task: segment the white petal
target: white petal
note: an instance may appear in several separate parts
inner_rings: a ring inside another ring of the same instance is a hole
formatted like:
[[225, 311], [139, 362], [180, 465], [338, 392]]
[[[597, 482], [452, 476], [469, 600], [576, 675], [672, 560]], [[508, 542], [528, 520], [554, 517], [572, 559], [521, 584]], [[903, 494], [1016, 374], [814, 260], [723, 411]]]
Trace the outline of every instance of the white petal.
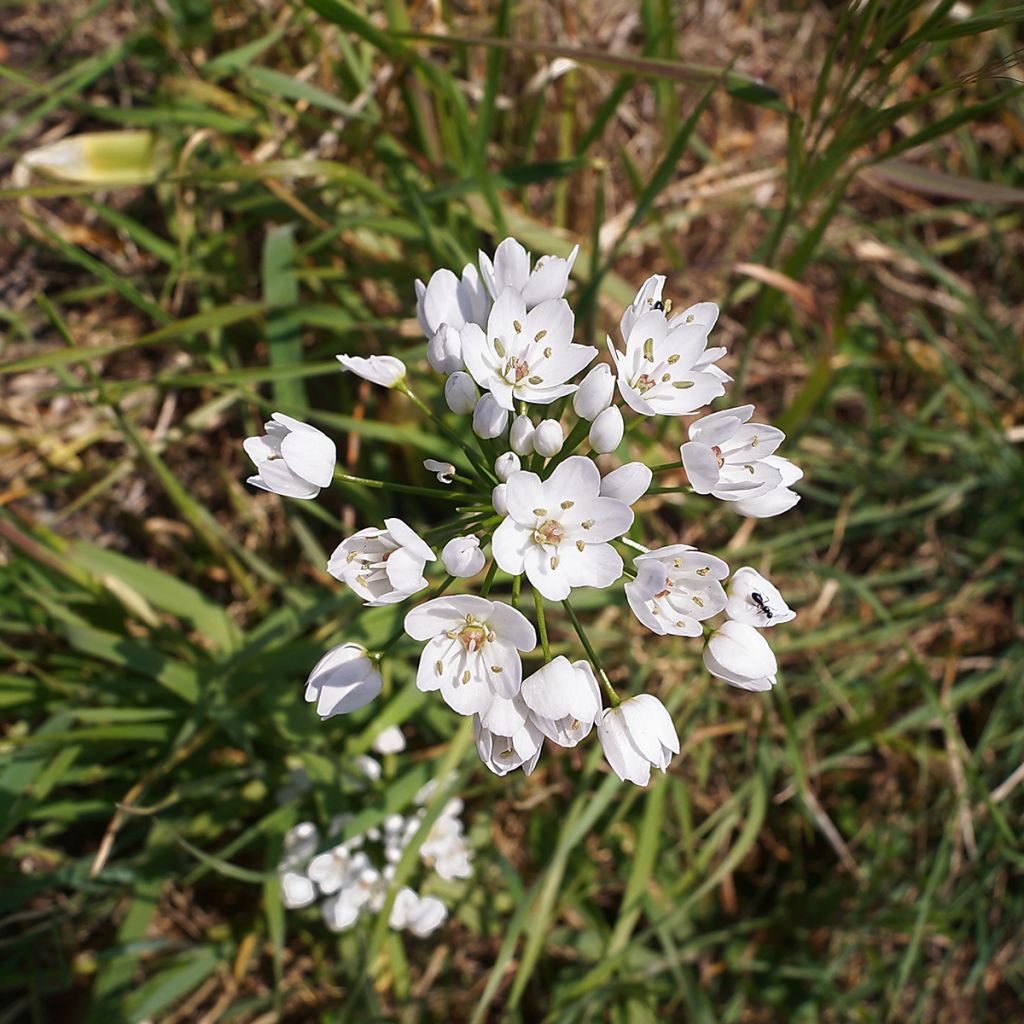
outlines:
[[598, 736], [606, 758], [613, 771], [622, 781], [630, 781], [641, 786], [646, 786], [650, 778], [650, 763], [634, 745], [626, 728], [620, 707], [607, 709], [597, 720]]
[[680, 451], [683, 467], [692, 488], [698, 494], [708, 494], [717, 487], [720, 477], [720, 468], [717, 460], [710, 447], [702, 442], [690, 441], [681, 446]]
[[733, 675], [750, 678], [773, 676], [778, 671], [775, 656], [765, 638], [753, 627], [740, 622], [728, 620], [709, 639], [707, 646], [716, 662]]
[[500, 602], [494, 602], [487, 620], [502, 640], [507, 640], [523, 653], [528, 653], [536, 647], [536, 634], [533, 626], [527, 618], [518, 610]]
[[571, 694], [576, 682], [573, 667], [565, 657], [559, 656], [543, 666], [522, 682], [522, 698], [528, 708], [539, 715], [552, 720], [559, 720], [569, 715], [571, 711]]
[[384, 520], [385, 526], [395, 541], [411, 553], [425, 562], [436, 560], [436, 556], [430, 547], [420, 538], [418, 534], [401, 519], [393, 517]]
[[524, 562], [525, 572], [531, 584], [547, 599], [553, 601], [561, 601], [568, 597], [571, 589], [568, 577], [560, 560], [535, 543], [528, 548]]
[[292, 432], [281, 443], [281, 454], [291, 470], [304, 479], [320, 487], [324, 487], [332, 482], [336, 457], [335, 444], [324, 433], [314, 429], [314, 431]]
[[404, 624], [406, 633], [414, 640], [425, 641], [464, 623], [467, 615], [472, 615], [480, 621], [486, 621], [494, 607], [490, 601], [471, 595], [455, 595], [457, 596], [435, 598], [424, 603], [411, 610], [407, 615]]
[[516, 577], [524, 572], [525, 557], [528, 551], [533, 546], [531, 530], [518, 524], [510, 515], [498, 527], [492, 537], [491, 550], [497, 564], [505, 572]]
[[570, 456], [557, 466], [543, 485], [543, 492], [549, 504], [555, 508], [562, 499], [571, 499], [578, 503], [598, 495], [601, 484], [600, 472], [592, 460], [584, 456]]
[[523, 526], [534, 527], [539, 517], [547, 513], [533, 511], [539, 508], [547, 509], [545, 491], [539, 477], [534, 473], [520, 470], [511, 474], [506, 484], [505, 498], [511, 519]]
[[612, 585], [623, 575], [623, 562], [621, 557], [609, 543], [586, 544], [582, 552], [573, 544], [560, 545], [559, 552], [561, 563], [559, 568], [565, 572], [570, 587], [588, 586], [602, 589]]
[[612, 498], [631, 506], [647, 492], [653, 478], [652, 471], [645, 465], [639, 462], [632, 462], [619, 467], [601, 479], [600, 496]]

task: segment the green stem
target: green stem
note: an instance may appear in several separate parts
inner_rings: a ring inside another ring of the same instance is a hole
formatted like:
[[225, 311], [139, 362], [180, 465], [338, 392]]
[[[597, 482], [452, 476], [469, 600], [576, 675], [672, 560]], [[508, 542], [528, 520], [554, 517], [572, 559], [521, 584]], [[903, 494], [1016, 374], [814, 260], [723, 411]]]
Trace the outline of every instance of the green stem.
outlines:
[[480, 597], [487, 598], [491, 590], [498, 566], [496, 561], [492, 561], [482, 585], [480, 593]]
[[520, 601], [521, 585], [522, 578], [521, 575], [516, 575], [512, 581], [512, 607], [518, 610]]
[[683, 468], [682, 460], [676, 460], [678, 461], [658, 465], [651, 468], [651, 472], [654, 474], [671, 470], [677, 470]]
[[562, 603], [583, 646], [598, 678], [604, 687], [613, 708], [617, 706], [622, 702], [611, 684], [604, 666], [590, 642], [577, 616], [568, 599], [564, 599]]
[[336, 469], [334, 475], [336, 481], [355, 484], [371, 488], [391, 490], [399, 492], [459, 501], [471, 501], [477, 496], [470, 493], [457, 492], [450, 489], [434, 488], [400, 484], [359, 477], [348, 474]]
[[538, 590], [534, 589], [534, 600], [538, 626], [544, 658], [546, 663], [552, 661], [551, 656], [543, 604], [543, 599]]

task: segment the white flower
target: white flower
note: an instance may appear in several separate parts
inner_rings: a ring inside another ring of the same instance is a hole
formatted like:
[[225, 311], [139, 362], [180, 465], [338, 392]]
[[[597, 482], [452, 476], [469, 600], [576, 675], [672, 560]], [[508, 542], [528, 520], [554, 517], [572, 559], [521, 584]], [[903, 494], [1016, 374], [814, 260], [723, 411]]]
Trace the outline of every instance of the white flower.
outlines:
[[372, 743], [372, 749], [379, 754], [383, 755], [403, 752], [406, 748], [405, 736], [397, 725], [392, 725], [387, 727], [379, 733]]
[[441, 325], [431, 337], [427, 345], [427, 359], [433, 369], [438, 373], [450, 374], [464, 369], [461, 354], [461, 341], [459, 331], [448, 323]]
[[504, 453], [497, 458], [494, 464], [494, 470], [497, 477], [501, 482], [505, 482], [511, 473], [521, 468], [521, 462], [517, 454], [513, 451], [509, 451]]
[[564, 432], [560, 423], [553, 419], [545, 419], [538, 424], [533, 435], [533, 445], [536, 452], [546, 458], [554, 457], [562, 449], [564, 442]]
[[534, 628], [520, 612], [506, 605], [469, 595], [432, 599], [410, 611], [405, 620], [405, 631], [415, 640], [428, 642], [422, 653], [417, 674], [417, 687], [424, 692], [440, 690], [443, 698], [457, 713], [467, 715], [486, 711], [494, 696], [513, 698], [519, 693], [522, 675], [520, 653], [532, 650], [537, 643]]
[[615, 386], [614, 376], [608, 364], [600, 363], [592, 368], [585, 376], [573, 397], [573, 408], [577, 415], [589, 421], [595, 420], [611, 403]]
[[653, 275], [646, 280], [638, 291], [631, 305], [626, 308], [620, 321], [620, 329], [623, 339], [628, 338], [634, 324], [644, 314], [655, 310], [664, 312], [664, 304], [662, 300], [663, 289], [666, 279], [664, 275]]
[[522, 686], [522, 699], [533, 714], [533, 722], [552, 741], [564, 747], [573, 747], [589, 734], [602, 706], [600, 689], [590, 664], [585, 661], [570, 662], [560, 655], [524, 680]]
[[487, 729], [476, 715], [474, 719], [474, 736], [481, 761], [496, 775], [503, 776], [516, 769], [521, 767], [526, 775], [532, 774], [542, 750], [544, 735], [532, 719], [528, 718], [522, 726], [511, 736], [496, 734]]
[[568, 258], [542, 256], [530, 272], [530, 255], [519, 242], [509, 237], [500, 243], [495, 252], [493, 263], [482, 250], [478, 254], [482, 277], [492, 295], [496, 300], [505, 289], [513, 289], [522, 294], [526, 306], [531, 309], [544, 301], [563, 298], [566, 290], [570, 271], [577, 256], [579, 247], [575, 245]]
[[507, 516], [508, 512], [507, 497], [507, 488], [505, 483], [501, 483], [493, 488], [491, 494], [492, 505], [496, 513], [501, 516]]
[[657, 634], [696, 637], [702, 634], [701, 622], [721, 612], [726, 606], [727, 598], [720, 581], [729, 575], [729, 566], [721, 559], [701, 553], [690, 546], [680, 544], [660, 548], [634, 558], [638, 573], [637, 578], [624, 587], [630, 607], [639, 621]]
[[505, 486], [509, 513], [492, 537], [492, 551], [500, 568], [512, 575], [526, 574], [533, 586], [548, 600], [564, 600], [575, 586], [607, 587], [622, 575], [622, 559], [608, 541], [625, 533], [633, 523], [633, 513], [627, 505], [617, 499], [599, 496], [601, 477], [596, 465], [584, 456], [571, 456], [558, 466], [544, 482], [534, 473], [522, 471], [512, 474]]
[[437, 479], [441, 484], [449, 485], [453, 483], [453, 476], [456, 472], [456, 468], [453, 464], [431, 459], [427, 459], [423, 461], [423, 468], [431, 473], [436, 474]]
[[470, 535], [454, 538], [448, 541], [441, 552], [441, 560], [448, 574], [460, 578], [469, 578], [478, 574], [484, 567], [486, 559], [480, 548], [479, 538]]
[[368, 357], [351, 356], [339, 353], [336, 357], [346, 371], [352, 372], [369, 381], [388, 388], [392, 388], [405, 377], [406, 368], [403, 362], [396, 357], [375, 355]]
[[739, 621], [727, 620], [711, 635], [706, 644], [703, 657], [705, 666], [711, 674], [736, 687], [754, 691], [766, 691], [776, 684], [777, 661], [769, 645], [760, 632], [751, 626]]
[[397, 894], [389, 918], [389, 926], [395, 930], [408, 930], [418, 937], [425, 938], [439, 927], [447, 917], [447, 910], [443, 903], [435, 897], [421, 897], [408, 887], [403, 887]]
[[462, 822], [458, 816], [462, 809], [462, 802], [456, 799], [450, 802], [431, 829], [426, 840], [420, 848], [420, 856], [426, 863], [431, 864], [438, 875], [447, 880], [471, 877], [472, 871], [470, 853], [464, 838]]
[[352, 762], [352, 766], [361, 777], [373, 783], [380, 780], [382, 776], [382, 767], [378, 761], [366, 754], [360, 754], [355, 757]]
[[653, 478], [653, 473], [645, 464], [634, 462], [623, 465], [602, 478], [599, 495], [616, 499], [628, 505], [632, 505], [646, 493]]
[[458, 331], [468, 322], [482, 324], [486, 322], [491, 300], [475, 267], [468, 263], [463, 270], [461, 280], [450, 269], [438, 269], [425, 286], [419, 279], [415, 283], [417, 302], [417, 318], [425, 336], [431, 338], [444, 323]]
[[400, 518], [385, 519], [385, 529], [367, 528], [346, 539], [335, 550], [327, 566], [328, 573], [349, 586], [370, 607], [400, 602], [428, 585], [423, 573], [426, 562], [436, 560], [433, 550]]
[[287, 831], [284, 835], [282, 857], [279, 865], [281, 869], [295, 867], [308, 859], [315, 853], [320, 841], [319, 831], [314, 823], [307, 821], [298, 823]]
[[633, 410], [643, 415], [682, 415], [691, 413], [724, 393], [723, 382], [702, 364], [709, 333], [717, 318], [718, 308], [714, 303], [701, 303], [691, 307], [668, 323], [662, 312], [655, 310], [637, 317], [626, 337], [626, 354], [618, 353], [609, 337], [608, 345], [617, 368], [619, 391]]
[[279, 875], [282, 902], [286, 909], [297, 909], [310, 905], [316, 898], [316, 889], [312, 882], [306, 875], [291, 871], [285, 871]]
[[378, 696], [382, 688], [382, 678], [362, 646], [352, 643], [344, 643], [330, 650], [316, 663], [307, 680], [305, 698], [307, 702], [316, 702], [318, 713], [323, 720], [339, 714], [346, 714], [364, 707]]
[[510, 445], [513, 451], [521, 456], [526, 456], [532, 453], [534, 449], [533, 441], [535, 430], [529, 417], [521, 414], [513, 420], [510, 430]]
[[624, 422], [621, 412], [617, 406], [609, 406], [594, 419], [589, 434], [588, 440], [593, 450], [599, 453], [605, 454], [615, 451], [621, 442], [624, 434]]
[[332, 480], [336, 458], [335, 445], [324, 433], [314, 427], [281, 413], [275, 413], [265, 424], [266, 435], [246, 438], [243, 444], [244, 450], [257, 468], [257, 474], [249, 478], [247, 482], [268, 491], [289, 497], [312, 499]]
[[313, 858], [309, 865], [307, 872], [309, 879], [315, 883], [325, 896], [337, 892], [344, 887], [356, 884], [365, 870], [372, 867], [366, 853], [357, 850], [351, 841], [346, 841]]
[[751, 567], [743, 566], [735, 571], [727, 588], [728, 600], [724, 610], [729, 619], [759, 628], [770, 627], [793, 620], [797, 614], [789, 608], [778, 589], [768, 580]]
[[478, 400], [478, 392], [476, 386], [469, 374], [463, 371], [457, 371], [450, 376], [445, 384], [444, 391], [446, 403], [451, 411], [459, 416], [473, 411]]
[[791, 489], [791, 485], [800, 480], [803, 475], [802, 470], [787, 459], [773, 454], [762, 460], [771, 468], [778, 471], [780, 476], [780, 483], [772, 489], [752, 497], [746, 495], [732, 503], [732, 509], [741, 515], [753, 518], [766, 518], [780, 515], [795, 506], [800, 500], [800, 495]]
[[547, 404], [576, 390], [576, 386], [565, 383], [582, 370], [598, 352], [596, 348], [574, 344], [572, 340], [574, 319], [571, 309], [563, 299], [546, 300], [528, 311], [522, 293], [507, 288], [500, 294], [489, 316], [486, 331], [471, 323], [462, 330], [462, 355], [467, 368], [479, 386], [488, 390], [503, 408], [512, 411], [515, 401]]
[[713, 413], [694, 422], [689, 428], [689, 441], [681, 446], [680, 453], [689, 482], [696, 493], [708, 494], [725, 501], [756, 497], [781, 486], [781, 473], [767, 461], [785, 438], [783, 432], [768, 425], [748, 422], [754, 410], [752, 404]]
[[333, 931], [342, 931], [352, 926], [356, 921], [364, 908], [374, 909], [375, 905], [382, 903], [386, 890], [386, 882], [381, 873], [372, 867], [363, 867], [358, 875], [333, 896], [321, 904], [321, 911], [328, 928]]
[[679, 741], [670, 715], [662, 703], [651, 694], [640, 694], [624, 700], [616, 707], [606, 709], [597, 719], [598, 737], [610, 766], [619, 778], [643, 786], [648, 784], [652, 765], [666, 772], [672, 756], [680, 752]]
[[485, 393], [476, 404], [473, 414], [472, 429], [477, 436], [487, 439], [498, 437], [504, 432], [508, 421], [508, 413], [490, 393]]

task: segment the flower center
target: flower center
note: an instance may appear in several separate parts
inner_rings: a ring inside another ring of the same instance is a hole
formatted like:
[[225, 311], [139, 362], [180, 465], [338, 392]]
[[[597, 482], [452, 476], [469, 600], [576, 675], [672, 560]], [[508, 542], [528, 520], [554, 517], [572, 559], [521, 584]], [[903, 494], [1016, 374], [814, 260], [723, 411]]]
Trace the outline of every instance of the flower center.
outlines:
[[558, 545], [564, 538], [564, 529], [560, 523], [554, 520], [547, 520], [540, 526], [535, 529], [533, 533], [534, 542], [541, 545]]
[[480, 624], [473, 622], [467, 622], [467, 625], [458, 633], [459, 639], [467, 653], [473, 653], [481, 649], [488, 639], [486, 629]]
[[513, 356], [508, 359], [503, 374], [506, 379], [511, 382], [518, 383], [528, 376], [529, 372], [529, 364], [525, 361]]
[[637, 379], [633, 387], [642, 394], [646, 393], [656, 385], [656, 380], [647, 373], [642, 373]]

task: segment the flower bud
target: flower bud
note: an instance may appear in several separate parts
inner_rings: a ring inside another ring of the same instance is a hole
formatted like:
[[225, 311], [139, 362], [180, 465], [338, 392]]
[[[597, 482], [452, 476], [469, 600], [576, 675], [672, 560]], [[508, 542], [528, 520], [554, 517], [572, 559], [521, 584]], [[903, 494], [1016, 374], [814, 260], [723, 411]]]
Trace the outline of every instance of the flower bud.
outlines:
[[352, 643], [345, 643], [332, 649], [319, 660], [308, 677], [305, 695], [306, 702], [317, 702], [317, 713], [324, 719], [340, 714], [347, 714], [362, 708], [378, 696], [382, 687], [382, 678], [362, 646]]
[[595, 420], [597, 416], [610, 406], [614, 389], [614, 378], [608, 363], [601, 363], [591, 369], [580, 384], [573, 397], [573, 410], [581, 417], [589, 421]]
[[442, 324], [429, 340], [427, 346], [427, 359], [431, 366], [437, 373], [450, 374], [463, 369], [463, 362], [461, 352], [461, 338], [458, 330], [447, 324]]
[[444, 566], [449, 575], [460, 578], [468, 578], [476, 575], [482, 570], [486, 560], [484, 555], [480, 548], [479, 540], [474, 536], [453, 537], [442, 549], [441, 558]]
[[534, 449], [534, 427], [529, 417], [525, 415], [519, 415], [513, 421], [510, 431], [510, 444], [513, 451], [521, 456], [526, 456], [532, 453]]
[[497, 515], [508, 516], [508, 508], [506, 494], [506, 484], [502, 483], [493, 488], [491, 495], [492, 505]]
[[477, 402], [477, 388], [471, 376], [463, 371], [457, 371], [450, 376], [446, 382], [444, 391], [447, 404], [452, 413], [461, 414], [472, 412]]
[[495, 438], [502, 434], [506, 427], [508, 420], [508, 412], [500, 406], [491, 393], [487, 392], [477, 401], [473, 414], [472, 429], [477, 436], [487, 439]]
[[617, 406], [609, 406], [594, 419], [589, 434], [589, 442], [594, 451], [604, 454], [612, 452], [617, 448], [622, 440], [624, 432], [624, 424], [622, 414]]
[[345, 354], [336, 355], [337, 360], [341, 363], [344, 369], [357, 375], [373, 383], [389, 388], [395, 387], [405, 376], [406, 370], [404, 363], [396, 357], [375, 355], [367, 357], [352, 356]]
[[427, 459], [423, 461], [423, 468], [431, 473], [435, 474], [439, 483], [449, 485], [453, 483], [453, 477], [456, 471], [456, 467], [452, 464], [432, 459]]
[[548, 458], [552, 457], [560, 451], [564, 442], [564, 433], [561, 425], [557, 420], [548, 419], [541, 422], [534, 431], [533, 443], [535, 450], [541, 455]]
[[494, 464], [494, 471], [500, 482], [505, 482], [511, 474], [521, 468], [521, 462], [518, 456], [515, 452], [509, 451], [498, 457]]

